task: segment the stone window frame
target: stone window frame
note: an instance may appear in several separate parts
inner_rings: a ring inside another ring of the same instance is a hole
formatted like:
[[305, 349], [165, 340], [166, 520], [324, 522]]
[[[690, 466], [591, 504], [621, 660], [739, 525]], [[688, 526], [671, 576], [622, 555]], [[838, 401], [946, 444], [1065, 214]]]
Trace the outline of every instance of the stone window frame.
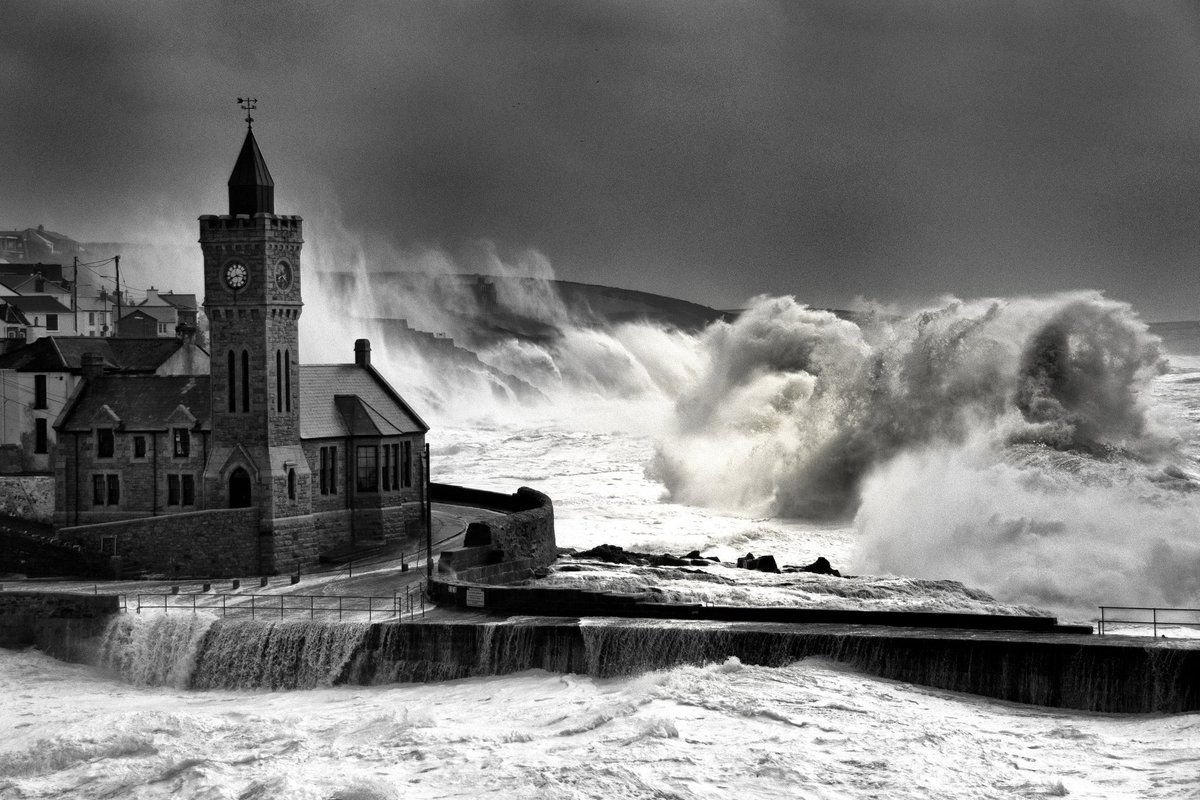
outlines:
[[94, 429], [95, 441], [95, 458], [98, 460], [110, 460], [115, 458], [116, 450], [116, 431], [115, 427], [105, 426], [103, 427], [98, 427]]
[[172, 452], [173, 458], [180, 459], [190, 458], [190, 450], [191, 438], [189, 428], [176, 427], [172, 429]]
[[120, 507], [120, 473], [112, 472], [93, 472], [92, 477], [93, 490], [92, 507]]
[[196, 506], [195, 491], [196, 482], [194, 473], [167, 473], [167, 498], [166, 503], [167, 507], [192, 507]]
[[380, 491], [379, 485], [379, 444], [371, 445], [357, 445], [355, 459], [355, 482], [356, 492], [363, 493], [376, 493]]
[[132, 436], [132, 444], [131, 459], [137, 461], [145, 461], [149, 456], [149, 451], [146, 444], [146, 436], [143, 434], [137, 434]]

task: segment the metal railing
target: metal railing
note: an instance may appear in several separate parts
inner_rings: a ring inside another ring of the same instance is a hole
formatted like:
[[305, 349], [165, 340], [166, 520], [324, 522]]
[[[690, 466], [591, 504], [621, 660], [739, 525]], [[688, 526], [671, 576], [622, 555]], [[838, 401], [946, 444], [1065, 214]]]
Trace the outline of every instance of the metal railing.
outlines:
[[1111, 626], [1122, 625], [1150, 626], [1154, 637], [1158, 637], [1159, 627], [1170, 628], [1186, 627], [1200, 629], [1200, 609], [1188, 608], [1099, 606], [1100, 616], [1097, 621], [1099, 635], [1105, 635]]
[[122, 610], [140, 613], [143, 609], [162, 612], [181, 611], [218, 613], [223, 617], [234, 615], [247, 615], [251, 618], [285, 618], [288, 614], [312, 618], [336, 616], [339, 621], [366, 617], [367, 621], [407, 618], [425, 615], [425, 594], [423, 585], [410, 585], [390, 596], [326, 595], [227, 593], [133, 593], [119, 596]]

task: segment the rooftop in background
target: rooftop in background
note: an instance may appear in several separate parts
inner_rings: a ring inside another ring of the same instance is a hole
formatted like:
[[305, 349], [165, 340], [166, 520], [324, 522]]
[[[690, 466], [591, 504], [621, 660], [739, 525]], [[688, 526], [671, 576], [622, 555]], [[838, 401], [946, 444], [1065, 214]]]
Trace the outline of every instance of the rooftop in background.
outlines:
[[82, 356], [89, 352], [101, 355], [106, 370], [124, 372], [153, 373], [185, 344], [174, 338], [133, 338], [67, 337], [47, 336], [0, 356], [0, 369], [9, 369], [26, 372], [82, 372]]

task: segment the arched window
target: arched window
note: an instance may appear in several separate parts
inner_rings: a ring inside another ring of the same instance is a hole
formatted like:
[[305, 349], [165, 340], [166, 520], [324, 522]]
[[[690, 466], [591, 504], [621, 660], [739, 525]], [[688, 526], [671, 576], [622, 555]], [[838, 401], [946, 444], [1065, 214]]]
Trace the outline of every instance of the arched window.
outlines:
[[228, 408], [229, 412], [236, 412], [236, 381], [235, 354], [233, 350], [228, 351]]
[[294, 469], [290, 469], [288, 475], [288, 496], [290, 500], [296, 500], [296, 491], [297, 477]]
[[249, 355], [247, 350], [243, 350], [241, 355], [242, 367], [241, 371], [242, 381], [242, 411], [247, 413], [250, 409], [250, 394], [249, 371]]
[[230, 475], [229, 482], [229, 508], [251, 507], [252, 503], [252, 490], [250, 477], [247, 471], [242, 467], [236, 467]]
[[283, 412], [283, 378], [282, 351], [276, 350], [276, 388], [277, 412]]

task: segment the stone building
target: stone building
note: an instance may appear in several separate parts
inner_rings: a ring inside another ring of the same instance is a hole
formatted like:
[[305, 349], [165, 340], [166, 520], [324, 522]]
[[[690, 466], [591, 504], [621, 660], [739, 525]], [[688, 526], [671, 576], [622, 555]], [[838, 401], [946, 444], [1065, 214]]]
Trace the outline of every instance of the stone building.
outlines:
[[174, 574], [243, 575], [289, 571], [314, 562], [322, 553], [358, 542], [423, 543], [427, 516], [426, 424], [371, 364], [369, 342], [357, 340], [352, 364], [301, 365], [298, 324], [302, 310], [301, 217], [274, 214], [273, 181], [250, 129], [229, 180], [229, 214], [200, 217], [200, 243], [204, 258], [204, 309], [209, 321], [211, 367], [206, 375], [177, 377], [104, 375], [85, 366], [85, 379], [56, 421], [56, 519], [60, 537], [120, 558], [123, 568]]

